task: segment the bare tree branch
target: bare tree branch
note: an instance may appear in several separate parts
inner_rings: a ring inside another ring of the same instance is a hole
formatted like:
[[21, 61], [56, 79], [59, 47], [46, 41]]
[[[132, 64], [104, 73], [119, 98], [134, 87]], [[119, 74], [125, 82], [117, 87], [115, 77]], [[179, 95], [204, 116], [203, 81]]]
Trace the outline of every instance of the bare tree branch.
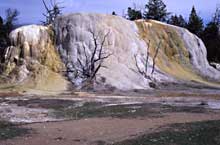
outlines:
[[[82, 45], [84, 58], [82, 61], [79, 57], [77, 60], [76, 64], [73, 64], [74, 67], [73, 68], [74, 70], [68, 72], [75, 72], [73, 71], [79, 72], [77, 77], [79, 77], [86, 80], [83, 81], [91, 81], [95, 79], [97, 73], [101, 67], [106, 68], [107, 68], [106, 66], [102, 65], [105, 59], [106, 59], [112, 55], [112, 53], [108, 53], [104, 51], [104, 45], [106, 42], [108, 35], [109, 37], [110, 31], [109, 31], [105, 34], [103, 34], [103, 32], [96, 33], [94, 30], [90, 29], [88, 30], [91, 34], [91, 40], [93, 44], [88, 46], [92, 52], [90, 53], [89, 54], [86, 50], [86, 43], [85, 45], [82, 41]], [[104, 35], [102, 38], [101, 34]], [[78, 67], [75, 66], [77, 66], [78, 63]], [[94, 48], [91, 48], [92, 47]]]
[[95, 62], [100, 61], [106, 59], [112, 55], [114, 54], [111, 54], [113, 53], [109, 54], [105, 56], [95, 60]]
[[95, 70], [91, 77], [91, 79], [94, 79], [98, 71], [101, 67], [101, 62]]
[[156, 49], [155, 56], [154, 54], [153, 61], [153, 65], [151, 74], [152, 76], [155, 70], [155, 65], [156, 61], [155, 63], [160, 47], [161, 43], [161, 41], [160, 41]]
[[50, 0], [51, 9], [50, 7], [49, 7], [45, 1], [46, 0], [42, 0], [44, 6], [46, 10], [46, 15], [44, 12], [43, 15], [46, 19], [45, 23], [44, 21], [43, 24], [47, 25], [53, 23], [53, 22], [57, 16], [61, 14], [61, 10], [65, 7], [61, 7], [58, 5], [60, 4], [55, 1], [57, 0]]
[[[142, 75], [143, 76], [145, 76], [143, 77], [150, 80], [154, 80], [149, 76], [147, 70], [148, 72], [148, 65], [150, 54], [149, 49], [150, 51], [150, 39], [149, 42], [147, 44], [148, 46], [146, 60], [145, 58], [141, 59], [141, 61], [144, 65], [145, 69], [144, 67], [144, 71], [143, 69], [142, 71], [138, 64], [137, 55], [137, 54], [133, 57], [135, 57], [135, 64], [137, 68], [138, 72], [136, 72], [133, 68], [132, 71], [135, 71], [133, 72], [138, 73]], [[160, 46], [160, 42], [156, 50], [156, 54], [154, 55], [153, 62], [153, 71], [151, 73], [153, 74], [154, 73], [155, 61], [156, 58], [158, 54]]]
[[144, 75], [144, 71], [142, 71], [138, 65], [137, 59], [137, 55], [135, 55], [135, 64], [137, 68], [139, 73], [142, 75]]
[[104, 36], [102, 42], [101, 43], [101, 47], [99, 53], [99, 58], [101, 58], [101, 56], [104, 44], [106, 40], [106, 39], [110, 33], [110, 29]]
[[147, 52], [147, 56], [145, 66], [146, 64], [145, 68], [146, 74], [148, 70], [148, 63], [150, 52], [149, 53], [150, 45], [150, 39], [148, 43], [147, 42], [148, 47]]
[[46, 4], [44, 0], [42, 0], [42, 1], [47, 12], [49, 13], [50, 11]]

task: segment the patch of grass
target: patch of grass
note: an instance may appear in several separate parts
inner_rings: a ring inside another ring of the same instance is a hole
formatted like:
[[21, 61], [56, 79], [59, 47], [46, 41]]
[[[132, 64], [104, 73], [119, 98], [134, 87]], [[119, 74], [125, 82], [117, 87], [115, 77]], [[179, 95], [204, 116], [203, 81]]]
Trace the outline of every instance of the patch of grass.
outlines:
[[100, 141], [96, 141], [91, 144], [93, 145], [106, 145], [108, 144], [104, 141], [98, 140]]
[[161, 117], [161, 116], [160, 112], [156, 111], [153, 109], [151, 109], [152, 105], [154, 105], [155, 104], [150, 104], [147, 106], [142, 104], [138, 105], [122, 105], [106, 106], [106, 104], [98, 102], [87, 102], [82, 106], [74, 108], [68, 107], [70, 108], [63, 108], [55, 111], [54, 113], [56, 117], [61, 118], [80, 119], [85, 118], [100, 117], [104, 117], [123, 118], [132, 118], [148, 116], [149, 117]]
[[3, 121], [0, 121], [0, 140], [4, 140], [13, 138], [15, 137], [24, 135], [29, 133], [30, 131], [30, 129], [22, 128], [17, 125], [15, 125], [11, 123]]
[[190, 107], [188, 106], [176, 106], [164, 105], [161, 110], [165, 113], [170, 113], [174, 112], [181, 113], [181, 112], [188, 113], [205, 113], [209, 111], [209, 110], [203, 107], [199, 106]]
[[77, 102], [73, 101], [66, 100], [52, 99], [31, 99], [29, 100], [14, 100], [6, 101], [7, 103], [12, 104], [17, 104], [18, 106], [22, 106], [30, 108], [38, 108], [51, 109], [55, 109], [55, 110], [57, 109], [66, 108], [70, 106], [72, 106]]
[[165, 128], [161, 131], [156, 133], [148, 134], [138, 137], [134, 139], [122, 141], [123, 142], [116, 143], [113, 145], [220, 145], [220, 121], [206, 121], [204, 122], [199, 122], [180, 124], [174, 124], [170, 126]]
[[88, 102], [78, 107], [71, 107], [71, 106], [63, 108], [56, 109], [53, 114], [54, 114], [56, 118], [61, 118], [78, 119], [87, 118], [98, 117], [102, 117], [123, 118], [132, 118], [145, 117], [149, 117], [156, 118], [163, 117], [165, 113], [179, 112], [200, 113], [204, 113], [206, 110], [204, 108], [198, 107], [175, 107], [166, 105], [156, 104], [138, 104], [120, 105], [108, 106], [107, 107], [105, 103], [97, 102]]

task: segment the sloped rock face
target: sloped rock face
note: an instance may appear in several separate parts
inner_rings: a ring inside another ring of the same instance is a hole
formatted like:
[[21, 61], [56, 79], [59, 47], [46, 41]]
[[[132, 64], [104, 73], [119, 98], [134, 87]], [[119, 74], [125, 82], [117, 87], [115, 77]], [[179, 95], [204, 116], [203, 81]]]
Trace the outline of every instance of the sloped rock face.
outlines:
[[184, 46], [189, 52], [190, 58], [189, 56], [190, 61], [193, 66], [197, 71], [200, 75], [205, 76], [203, 77], [211, 78], [216, 81], [220, 82], [220, 71], [216, 70], [218, 69], [213, 69], [208, 62], [207, 57], [207, 51], [205, 46], [201, 39], [189, 32], [188, 30], [176, 27], [173, 28], [178, 32], [178, 33], [180, 37], [183, 41], [184, 42]]
[[[108, 58], [103, 61], [103, 67], [99, 71], [97, 75], [97, 81], [102, 81], [102, 84], [110, 85], [119, 89], [127, 90], [130, 89], [144, 89], [149, 88], [149, 80], [144, 77], [143, 75], [138, 72], [138, 68], [144, 71], [145, 67], [142, 59], [147, 57], [147, 51], [148, 47], [145, 41], [139, 36], [139, 32], [138, 28], [136, 24], [132, 22], [122, 18], [109, 15], [91, 14], [72, 14], [59, 17], [56, 21], [54, 26], [57, 36], [57, 47], [61, 55], [61, 57], [64, 61], [67, 64], [71, 62], [71, 65], [66, 65], [72, 69], [81, 67], [78, 59], [82, 60], [84, 65], [86, 61], [83, 47], [85, 47], [86, 54], [91, 55], [95, 47], [92, 33], [95, 33], [95, 35], [101, 42], [105, 34], [109, 32], [109, 34], [106, 38], [104, 48], [105, 53], [112, 54]], [[173, 79], [167, 75], [164, 75], [160, 70], [156, 68], [154, 76], [159, 81], [172, 81]], [[72, 82], [78, 84], [81, 82], [81, 78], [77, 76], [71, 71], [68, 75]], [[152, 60], [150, 57], [149, 64], [148, 73], [152, 72]]]
[[56, 51], [53, 45], [52, 40], [54, 36], [53, 32], [50, 28], [42, 26], [32, 25], [28, 26], [27, 26], [19, 28], [15, 30], [10, 34], [10, 38], [13, 46], [8, 48], [8, 49], [5, 55], [5, 59], [8, 60], [13, 61], [16, 59], [17, 61], [22, 60], [29, 61], [33, 61], [33, 60], [37, 61], [41, 64], [46, 66], [56, 72], [62, 69], [63, 65], [60, 59], [59, 55]]
[[[121, 90], [148, 89], [155, 87], [155, 83], [181, 82], [195, 82], [206, 85], [219, 87], [220, 77], [220, 72], [216, 69], [210, 66], [206, 58], [206, 49], [202, 41], [197, 37], [185, 29], [150, 20], [149, 21], [141, 20], [134, 22], [116, 16], [99, 14], [79, 14], [74, 14], [64, 15], [57, 18], [53, 26], [53, 32], [50, 26], [46, 27], [33, 25], [22, 27], [15, 30], [9, 35], [13, 45], [6, 49], [4, 57], [5, 61], [3, 74], [0, 79], [5, 81], [1, 83], [0, 88], [11, 87], [24, 91], [31, 90], [36, 90], [56, 92], [61, 92], [67, 89], [69, 82], [65, 78], [64, 72], [72, 83], [76, 86], [81, 86], [88, 78], [89, 74], [85, 72], [93, 67], [97, 68], [100, 66], [94, 79], [95, 85], [92, 87], [113, 87]], [[94, 66], [90, 65], [91, 60], [97, 62]], [[97, 53], [93, 54], [95, 49]]]
[[[27, 26], [21, 27], [11, 32], [10, 37], [12, 45], [5, 50], [4, 61], [5, 59], [5, 65], [3, 74], [8, 78], [5, 83], [10, 87], [23, 90], [32, 89], [38, 90], [53, 91], [61, 91], [67, 89], [67, 81], [58, 72], [62, 71], [65, 68], [53, 44], [52, 38], [54, 37], [53, 32], [50, 27], [38, 26], [34, 25]], [[4, 85], [0, 87], [4, 87]]]
[[[92, 32], [102, 40], [103, 36], [108, 32], [110, 32], [105, 42], [105, 52], [113, 54], [103, 61], [103, 65], [107, 67], [100, 69], [97, 76], [97, 80], [103, 84], [108, 84], [119, 89], [145, 89], [149, 88], [150, 79], [139, 72], [144, 70], [150, 78], [159, 82], [163, 82], [192, 81], [202, 83], [208, 85], [216, 86], [218, 85], [207, 80], [210, 80], [218, 82], [220, 77], [220, 72], [209, 66], [206, 57], [206, 49], [202, 41], [194, 35], [189, 32], [185, 29], [165, 24], [155, 21], [147, 21], [141, 20], [134, 22], [129, 21], [119, 17], [109, 15], [93, 14], [72, 14], [59, 17], [55, 22], [54, 26], [57, 36], [57, 47], [63, 60], [67, 66], [71, 71], [67, 74], [74, 84], [79, 84], [83, 80], [78, 77], [74, 71], [82, 65], [77, 61], [81, 59], [83, 64], [86, 64], [85, 51], [87, 55], [91, 55], [94, 49], [94, 42]], [[159, 47], [158, 55], [155, 60], [156, 67], [152, 76], [153, 61], [152, 60], [156, 53], [158, 46]], [[145, 71], [147, 52], [149, 52], [149, 58], [147, 71]]]
[[216, 82], [220, 82], [220, 72], [209, 65], [206, 57], [207, 55], [206, 49], [202, 41], [195, 35], [194, 35], [187, 30], [182, 28], [150, 20], [151, 21], [143, 21], [141, 20], [136, 22], [139, 28], [140, 35], [146, 42], [150, 40], [151, 42], [150, 52], [151, 56], [155, 53], [156, 46], [159, 41], [161, 42], [161, 48], [159, 52], [157, 62], [157, 66], [164, 72], [173, 76], [179, 80], [194, 81], [207, 84], [211, 84], [206, 80], [211, 80]]

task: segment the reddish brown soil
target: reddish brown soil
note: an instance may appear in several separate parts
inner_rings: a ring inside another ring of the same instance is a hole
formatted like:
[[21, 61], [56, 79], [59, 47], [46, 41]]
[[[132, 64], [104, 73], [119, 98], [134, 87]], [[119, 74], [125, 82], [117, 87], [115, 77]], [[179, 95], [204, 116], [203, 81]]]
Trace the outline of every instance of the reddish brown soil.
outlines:
[[32, 133], [22, 137], [18, 137], [13, 139], [4, 141], [0, 141], [0, 145], [91, 145], [95, 145], [97, 141], [104, 141], [108, 143], [112, 143], [118, 141], [134, 137], [143, 133], [149, 132], [153, 132], [158, 129], [158, 127], [167, 125], [175, 123], [182, 123], [199, 121], [214, 120], [220, 120], [220, 114], [216, 114], [210, 113], [206, 114], [184, 113], [171, 113], [165, 115], [167, 116], [160, 118], [147, 118], [125, 119], [101, 118], [96, 118], [80, 120], [59, 122], [48, 123], [44, 123], [24, 125], [21, 127], [29, 128], [33, 129]]

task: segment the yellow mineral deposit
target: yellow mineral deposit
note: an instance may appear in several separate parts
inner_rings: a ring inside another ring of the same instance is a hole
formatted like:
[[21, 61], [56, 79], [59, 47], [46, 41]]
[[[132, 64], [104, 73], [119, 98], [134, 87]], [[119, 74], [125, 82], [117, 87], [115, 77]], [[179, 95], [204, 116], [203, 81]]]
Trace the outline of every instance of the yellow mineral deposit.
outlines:
[[85, 64], [85, 52], [89, 55], [94, 49], [91, 31], [98, 35], [101, 39], [105, 33], [110, 32], [105, 42], [104, 51], [112, 55], [103, 61], [103, 65], [108, 67], [100, 69], [97, 75], [97, 81], [114, 87], [121, 90], [140, 89], [150, 89], [149, 82], [152, 81], [144, 77], [138, 71], [138, 67], [141, 71], [145, 69], [145, 64], [143, 60], [147, 58], [147, 51], [150, 54], [149, 59], [147, 73], [151, 72], [153, 68], [153, 58], [158, 48], [158, 54], [155, 60], [156, 65], [153, 77], [158, 82], [192, 82], [196, 82], [207, 85], [219, 87], [220, 76], [220, 72], [211, 67], [206, 59], [206, 49], [202, 41], [197, 37], [185, 29], [155, 21], [151, 20], [139, 20], [132, 22], [120, 17], [116, 16], [100, 14], [93, 14], [79, 13], [75, 14], [70, 14], [61, 16], [56, 19], [54, 25], [49, 27], [35, 25], [23, 26], [11, 32], [10, 36], [13, 46], [8, 47], [5, 55], [6, 63], [5, 74], [8, 79], [3, 79], [6, 83], [1, 85], [1, 90], [6, 89], [10, 89], [34, 93], [39, 92], [61, 92], [67, 90], [70, 83], [76, 83], [81, 81], [74, 76], [73, 72], [67, 72], [67, 77], [62, 74], [68, 67], [66, 62], [70, 61], [74, 67], [80, 67], [76, 60], [80, 59]]

